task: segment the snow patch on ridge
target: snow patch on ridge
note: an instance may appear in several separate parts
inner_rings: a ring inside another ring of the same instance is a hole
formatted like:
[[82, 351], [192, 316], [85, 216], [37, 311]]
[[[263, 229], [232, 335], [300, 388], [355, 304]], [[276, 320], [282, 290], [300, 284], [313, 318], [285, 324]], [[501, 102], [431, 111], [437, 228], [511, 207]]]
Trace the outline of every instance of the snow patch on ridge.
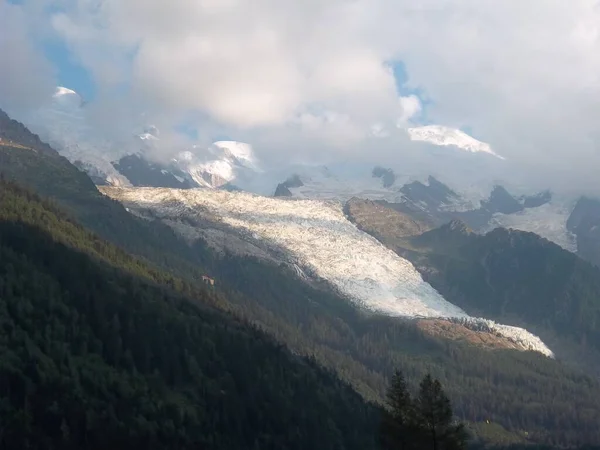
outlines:
[[491, 231], [496, 228], [511, 228], [522, 231], [532, 232], [555, 243], [568, 251], [575, 253], [577, 252], [577, 243], [576, 236], [567, 229], [567, 221], [572, 209], [571, 203], [552, 200], [551, 202], [535, 208], [528, 208], [520, 212], [512, 214], [504, 214], [498, 213], [493, 216], [489, 224], [481, 231], [485, 233]]
[[286, 250], [292, 260], [303, 272], [326, 280], [342, 294], [362, 308], [391, 316], [431, 318], [458, 318], [474, 324], [483, 323], [527, 350], [534, 350], [551, 357], [553, 353], [540, 339], [523, 329], [501, 325], [468, 316], [463, 310], [445, 300], [432, 286], [425, 282], [411, 263], [390, 250], [346, 219], [341, 203], [312, 200], [287, 200], [279, 198], [263, 197], [246, 193], [196, 189], [187, 190], [148, 188], [120, 189], [115, 188], [101, 188], [104, 193], [122, 202], [129, 208], [150, 208], [162, 217], [176, 220], [181, 218], [202, 219], [205, 213], [247, 236]]
[[429, 126], [414, 127], [407, 130], [411, 140], [427, 142], [439, 146], [454, 146], [466, 151], [474, 153], [486, 153], [494, 156], [500, 159], [506, 159], [494, 152], [489, 144], [480, 141], [459, 130], [440, 125], [427, 125]]
[[84, 104], [83, 100], [79, 94], [72, 90], [64, 87], [57, 87], [53, 96], [53, 101], [56, 106], [61, 106], [67, 109], [75, 109], [79, 108]]
[[160, 155], [175, 155], [165, 168], [184, 173], [199, 186], [215, 188], [234, 181], [241, 175], [247, 177], [251, 174], [260, 172], [259, 165], [252, 148], [249, 144], [233, 141], [218, 141], [208, 147], [171, 142], [160, 137], [160, 132], [156, 126], [148, 125], [130, 135], [117, 138], [105, 136], [95, 127], [82, 98], [78, 93], [65, 87], [57, 87], [49, 103], [28, 115], [24, 121], [29, 128], [52, 146], [62, 155], [95, 178], [106, 180], [110, 184], [127, 186], [132, 183], [115, 168], [115, 163], [125, 156], [136, 155], [150, 163], [162, 165], [166, 161], [155, 158]]
[[258, 168], [258, 164], [251, 145], [242, 142], [232, 141], [217, 141], [212, 144], [226, 154], [224, 155], [237, 159], [241, 163], [250, 168]]

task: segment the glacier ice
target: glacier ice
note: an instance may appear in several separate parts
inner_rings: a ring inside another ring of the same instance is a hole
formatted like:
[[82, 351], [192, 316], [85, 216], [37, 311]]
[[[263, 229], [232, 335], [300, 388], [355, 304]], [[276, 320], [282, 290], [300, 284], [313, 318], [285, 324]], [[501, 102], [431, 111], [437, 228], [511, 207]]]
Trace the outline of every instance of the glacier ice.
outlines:
[[522, 231], [532, 232], [553, 242], [565, 249], [572, 252], [577, 252], [577, 245], [576, 236], [567, 229], [567, 221], [573, 208], [572, 201], [553, 199], [551, 202], [535, 208], [528, 208], [520, 212], [512, 214], [504, 214], [498, 213], [493, 216], [489, 224], [481, 231], [485, 233], [499, 227], [506, 228], [511, 228]]
[[247, 235], [286, 250], [292, 264], [296, 264], [303, 273], [325, 279], [343, 295], [364, 309], [391, 316], [431, 318], [452, 318], [483, 324], [527, 350], [534, 350], [553, 357], [551, 350], [536, 336], [521, 328], [495, 324], [484, 319], [471, 318], [460, 308], [445, 300], [432, 286], [425, 282], [412, 264], [384, 246], [374, 238], [360, 230], [345, 217], [342, 205], [338, 202], [301, 199], [285, 199], [260, 196], [248, 193], [199, 189], [183, 190], [160, 188], [120, 188], [102, 187], [102, 191], [132, 209], [139, 208], [154, 210], [161, 217], [173, 220], [180, 218], [203, 218], [205, 214]]

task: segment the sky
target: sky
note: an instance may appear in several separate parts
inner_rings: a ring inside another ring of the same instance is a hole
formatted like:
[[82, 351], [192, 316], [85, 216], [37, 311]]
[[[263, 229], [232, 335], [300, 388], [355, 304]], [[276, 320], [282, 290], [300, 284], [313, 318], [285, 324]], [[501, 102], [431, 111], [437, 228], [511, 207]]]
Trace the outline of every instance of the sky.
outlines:
[[598, 178], [600, 127], [600, 2], [591, 0], [180, 0], [0, 0], [0, 106], [16, 114], [46, 102], [57, 84], [74, 89], [95, 107], [98, 125], [109, 131], [126, 129], [129, 118], [142, 114], [151, 122], [208, 141], [224, 137], [250, 142], [260, 153], [284, 160], [301, 154], [306, 159], [322, 157], [395, 161], [414, 150], [403, 131], [409, 126], [434, 123], [459, 128], [490, 145], [513, 165], [541, 182], [600, 191]]

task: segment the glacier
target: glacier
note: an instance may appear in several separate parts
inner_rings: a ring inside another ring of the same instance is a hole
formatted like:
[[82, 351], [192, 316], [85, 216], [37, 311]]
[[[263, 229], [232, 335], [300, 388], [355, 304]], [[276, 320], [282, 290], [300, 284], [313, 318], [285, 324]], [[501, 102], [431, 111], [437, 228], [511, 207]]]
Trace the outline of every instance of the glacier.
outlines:
[[445, 300], [432, 286], [425, 282], [412, 264], [357, 227], [347, 219], [341, 202], [303, 199], [286, 199], [261, 196], [249, 193], [202, 189], [191, 189], [100, 187], [103, 193], [119, 201], [131, 210], [151, 210], [173, 227], [173, 220], [196, 219], [201, 223], [207, 219], [225, 224], [247, 237], [286, 251], [290, 263], [296, 266], [304, 274], [325, 280], [341, 294], [359, 307], [369, 311], [395, 317], [460, 319], [474, 326], [486, 326], [519, 345], [523, 349], [536, 351], [553, 358], [553, 352], [536, 336], [521, 328], [497, 324], [488, 320], [470, 317], [460, 308]]

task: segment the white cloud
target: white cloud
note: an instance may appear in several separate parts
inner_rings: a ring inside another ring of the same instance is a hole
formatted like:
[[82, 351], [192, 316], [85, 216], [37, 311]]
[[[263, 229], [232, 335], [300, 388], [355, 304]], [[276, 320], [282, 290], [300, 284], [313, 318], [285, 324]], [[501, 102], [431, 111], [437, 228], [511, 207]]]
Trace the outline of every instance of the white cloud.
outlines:
[[[474, 135], [523, 168], [553, 181], [583, 179], [599, 186], [594, 172], [600, 161], [597, 149], [600, 136], [597, 123], [600, 112], [600, 12], [597, 0], [305, 0], [126, 0], [54, 0], [64, 11], [54, 16], [53, 24], [106, 92], [119, 83], [130, 82], [133, 87], [132, 100], [165, 116], [178, 114], [187, 109], [199, 109], [208, 120], [200, 126], [204, 131], [214, 127], [250, 137], [279, 151], [287, 138], [304, 140], [296, 146], [340, 147], [336, 151], [365, 151], [375, 124], [379, 134], [389, 131], [391, 141], [404, 142], [395, 126], [418, 118], [422, 108], [417, 96], [399, 97], [387, 62], [402, 60], [408, 76], [407, 87], [428, 95], [427, 120], [445, 125], [472, 128]], [[380, 152], [395, 145], [377, 145]]]
[[412, 119], [419, 114], [422, 110], [422, 105], [420, 99], [415, 95], [409, 95], [411, 96], [401, 97], [399, 99], [402, 111], [400, 116], [397, 121], [397, 127], [402, 128], [409, 124]]
[[30, 30], [28, 17], [21, 8], [5, 1], [0, 0], [0, 106], [12, 113], [18, 115], [24, 109], [35, 107], [49, 98], [55, 89], [52, 67], [36, 49], [29, 34]]
[[[99, 9], [94, 1], [81, 0], [73, 3], [52, 20], [57, 30], [69, 42], [85, 64], [93, 70], [97, 80], [106, 88], [123, 81], [130, 75], [137, 95], [149, 103], [173, 110], [196, 109], [204, 111], [216, 121], [235, 127], [277, 126], [291, 122], [314, 107], [351, 116], [353, 120], [368, 123], [396, 112], [394, 76], [384, 63], [393, 55], [386, 50], [369, 45], [359, 35], [365, 3], [341, 0], [300, 2], [267, 0], [252, 2], [231, 0], [227, 2], [178, 0], [174, 2], [105, 0]], [[135, 57], [130, 67], [123, 63], [124, 55], [135, 50]]]

